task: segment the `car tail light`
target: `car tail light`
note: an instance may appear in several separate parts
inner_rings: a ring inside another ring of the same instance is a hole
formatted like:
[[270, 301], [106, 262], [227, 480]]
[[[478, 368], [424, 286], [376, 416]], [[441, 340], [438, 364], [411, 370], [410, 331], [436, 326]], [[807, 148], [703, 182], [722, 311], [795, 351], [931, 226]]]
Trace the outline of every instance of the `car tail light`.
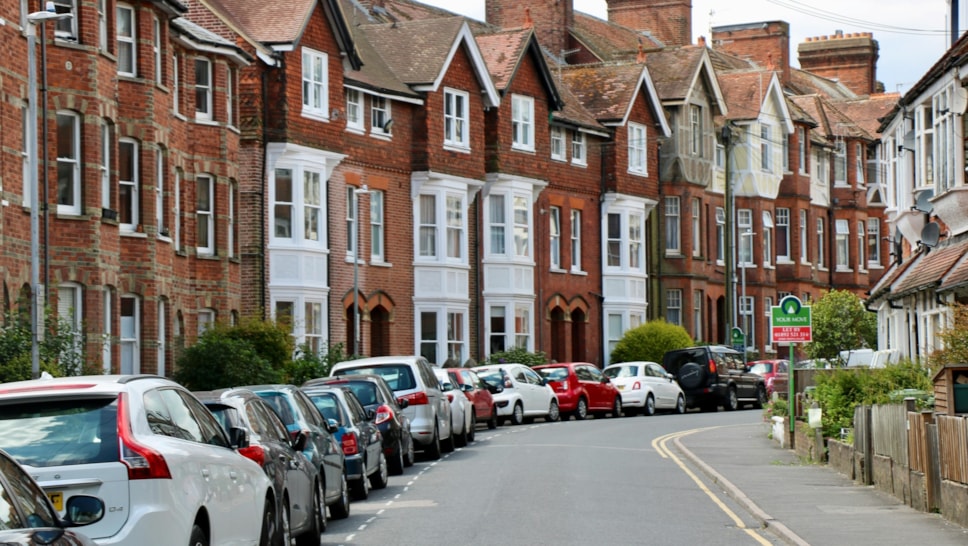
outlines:
[[257, 463], [261, 467], [265, 467], [265, 451], [263, 447], [251, 445], [237, 450], [243, 456]]
[[408, 404], [411, 406], [416, 405], [425, 405], [429, 404], [429, 400], [426, 393], [421, 391], [422, 392], [411, 393], [400, 398], [408, 400]]
[[448, 401], [452, 403], [454, 400], [454, 394], [452, 393], [447, 393], [447, 395]]
[[147, 479], [172, 479], [171, 473], [163, 456], [157, 451], [136, 442], [131, 427], [131, 419], [127, 405], [127, 394], [121, 393], [118, 399], [118, 433], [120, 445], [120, 459], [128, 468], [128, 480]]
[[504, 384], [505, 388], [513, 388], [513, 384], [510, 377], [506, 374], [504, 377]]
[[639, 381], [635, 381], [632, 386], [632, 390], [639, 390], [641, 389], [641, 385]]
[[354, 455], [359, 453], [358, 441], [355, 433], [347, 431], [343, 435], [341, 439], [341, 445], [344, 455]]
[[710, 359], [709, 364], [709, 370], [711, 374], [715, 374], [717, 369], [714, 359]]
[[377, 408], [375, 417], [374, 422], [378, 425], [390, 420], [395, 416], [392, 410], [389, 406], [384, 404]]

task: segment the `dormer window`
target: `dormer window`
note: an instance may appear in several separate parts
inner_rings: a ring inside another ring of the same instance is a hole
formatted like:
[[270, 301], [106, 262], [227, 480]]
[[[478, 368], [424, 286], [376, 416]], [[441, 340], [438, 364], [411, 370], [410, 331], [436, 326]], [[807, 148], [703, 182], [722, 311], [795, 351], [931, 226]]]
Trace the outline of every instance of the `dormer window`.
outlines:
[[520, 95], [512, 95], [512, 148], [527, 151], [534, 151], [535, 147], [534, 140], [534, 98]]
[[445, 109], [444, 114], [444, 145], [465, 149], [469, 148], [469, 136], [468, 132], [469, 122], [468, 93], [451, 89], [445, 89], [444, 94]]

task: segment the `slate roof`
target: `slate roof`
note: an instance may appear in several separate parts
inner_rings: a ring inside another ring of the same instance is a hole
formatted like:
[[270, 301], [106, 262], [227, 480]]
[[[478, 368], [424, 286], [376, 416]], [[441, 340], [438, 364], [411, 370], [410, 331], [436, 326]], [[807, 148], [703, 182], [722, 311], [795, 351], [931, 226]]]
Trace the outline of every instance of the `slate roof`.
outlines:
[[571, 31], [572, 36], [601, 61], [630, 61], [635, 59], [641, 46], [646, 52], [658, 49], [664, 46], [656, 39], [650, 35], [574, 10], [574, 25]]
[[360, 25], [360, 30], [371, 44], [378, 44], [377, 52], [388, 67], [400, 81], [409, 85], [432, 84], [442, 72], [452, 47], [466, 19], [457, 15], [442, 19], [414, 20], [389, 24], [376, 24]]
[[394, 95], [413, 98], [420, 98], [420, 94], [414, 91], [410, 87], [400, 80], [385, 62], [372, 43], [367, 39], [360, 27], [353, 25], [349, 25], [362, 65], [358, 71], [347, 68], [344, 72], [344, 80], [347, 84], [360, 86], [378, 92]]
[[193, 41], [207, 46], [219, 48], [223, 48], [227, 54], [230, 51], [234, 54], [239, 56], [244, 62], [250, 62], [254, 59], [249, 53], [239, 47], [233, 42], [183, 17], [179, 17], [171, 21], [171, 25], [184, 35]]
[[660, 99], [664, 101], [686, 99], [700, 65], [704, 57], [705, 48], [697, 46], [685, 46], [646, 53], [646, 62]]
[[793, 95], [810, 95], [815, 94], [824, 96], [832, 100], [848, 100], [857, 98], [858, 95], [838, 81], [821, 76], [795, 68], [791, 68], [791, 80], [785, 84], [787, 88]]
[[604, 137], [610, 136], [609, 130], [599, 123], [595, 116], [586, 109], [579, 98], [573, 93], [569, 85], [559, 85], [559, 93], [563, 102], [563, 109], [552, 112], [552, 119], [557, 122], [586, 129]]
[[634, 63], [607, 63], [609, 64], [587, 65], [563, 67], [561, 71], [562, 80], [588, 111], [602, 123], [623, 121], [631, 103], [636, 95], [641, 89], [641, 78], [646, 66]]
[[750, 71], [742, 71], [724, 72], [718, 74], [719, 84], [728, 107], [728, 113], [724, 118], [730, 120], [749, 120], [759, 118], [773, 75], [773, 71], [757, 70]]
[[870, 140], [874, 140], [873, 136], [838, 109], [834, 103], [819, 95], [789, 96], [790, 101], [798, 106], [819, 124], [811, 130], [811, 135], [821, 142], [833, 137], [842, 136], [848, 138], [860, 138]]

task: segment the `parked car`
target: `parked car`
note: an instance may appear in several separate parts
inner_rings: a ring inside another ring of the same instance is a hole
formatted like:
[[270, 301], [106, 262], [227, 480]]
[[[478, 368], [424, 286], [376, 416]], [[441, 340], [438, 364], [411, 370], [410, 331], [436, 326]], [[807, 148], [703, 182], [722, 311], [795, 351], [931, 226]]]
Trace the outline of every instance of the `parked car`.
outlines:
[[341, 446], [345, 458], [344, 473], [356, 500], [365, 500], [369, 495], [370, 487], [377, 489], [386, 488], [388, 481], [388, 471], [386, 459], [383, 453], [382, 436], [380, 432], [349, 388], [338, 386], [317, 386], [303, 389], [322, 416], [337, 427], [335, 434], [336, 441]]
[[649, 361], [636, 361], [610, 365], [603, 369], [602, 373], [611, 380], [622, 396], [623, 408], [626, 414], [638, 413], [650, 416], [658, 410], [672, 410], [680, 414], [685, 412], [686, 408], [685, 396], [675, 377], [664, 369], [657, 363]]
[[[44, 544], [54, 544], [66, 546], [95, 546], [93, 540], [69, 528], [93, 524], [103, 518], [105, 511], [104, 503], [99, 498], [86, 495], [74, 495], [67, 499], [66, 507], [62, 507], [66, 517], [60, 517], [52, 502], [39, 486], [21, 466], [6, 453], [0, 450], [0, 520], [0, 544], [7, 546], [34, 546]], [[57, 502], [62, 505], [63, 497], [56, 497]]]
[[436, 367], [433, 370], [440, 383], [442, 391], [450, 402], [451, 412], [452, 433], [457, 446], [463, 447], [474, 441], [476, 425], [476, 416], [471, 403], [453, 380], [448, 372], [442, 368]]
[[572, 415], [578, 420], [584, 420], [590, 413], [601, 416], [610, 412], [614, 418], [622, 415], [622, 395], [604, 374], [593, 364], [579, 362], [577, 363], [561, 363], [538, 365], [533, 367], [547, 382], [553, 389], [558, 401], [559, 409], [564, 419]]
[[751, 372], [761, 375], [764, 379], [768, 395], [774, 393], [774, 382], [778, 375], [782, 374], [785, 377], [789, 370], [789, 361], [782, 359], [773, 359], [769, 360], [761, 360], [749, 362], [749, 367]]
[[762, 408], [767, 401], [767, 393], [765, 382], [761, 376], [750, 372], [743, 359], [743, 354], [728, 347], [720, 345], [709, 345], [669, 351], [664, 354], [662, 364], [664, 369], [675, 376], [686, 397], [686, 403], [688, 408], [699, 407], [704, 411], [716, 411], [720, 405], [728, 411], [737, 409], [743, 404], [749, 404], [756, 408]]
[[98, 375], [32, 380], [0, 384], [0, 445], [40, 483], [58, 511], [72, 505], [70, 498], [85, 494], [100, 498], [108, 508], [102, 519], [85, 527], [84, 533], [101, 545], [132, 544], [158, 544], [161, 536], [169, 544], [279, 544], [274, 487], [260, 466], [231, 448], [248, 446], [246, 431], [236, 428], [228, 436], [210, 411], [190, 392], [173, 381], [152, 375]]
[[489, 385], [480, 378], [475, 371], [465, 368], [446, 368], [453, 382], [459, 386], [473, 406], [477, 422], [486, 422], [488, 429], [495, 429], [498, 425], [498, 411], [492, 395], [503, 391], [503, 385]]
[[526, 365], [514, 363], [479, 366], [472, 369], [484, 380], [491, 385], [503, 385], [503, 391], [493, 396], [498, 409], [499, 417], [516, 425], [532, 420], [536, 417], [542, 417], [549, 422], [559, 421], [560, 417], [558, 401], [554, 391], [540, 375]]
[[292, 437], [277, 415], [260, 396], [247, 389], [231, 388], [194, 393], [212, 413], [227, 432], [237, 428], [243, 428], [248, 432], [249, 446], [238, 449], [241, 453], [259, 464], [273, 483], [275, 491], [276, 510], [282, 537], [281, 544], [289, 546], [291, 536], [295, 536], [298, 546], [320, 545], [320, 532], [326, 529], [325, 509], [322, 504], [321, 485], [318, 468], [311, 464], [302, 453], [308, 440], [308, 434], [301, 432]]
[[424, 450], [431, 459], [439, 459], [443, 450], [454, 450], [454, 440], [451, 430], [450, 403], [442, 392], [438, 381], [431, 366], [423, 356], [386, 356], [357, 359], [334, 364], [331, 370], [331, 376], [343, 376], [359, 374], [375, 374], [383, 377], [397, 398], [406, 400], [407, 404], [403, 410], [411, 422], [411, 435], [417, 446]]
[[307, 439], [302, 453], [317, 470], [320, 478], [322, 499], [321, 506], [329, 508], [330, 514], [334, 519], [342, 519], [349, 516], [350, 504], [348, 483], [344, 474], [344, 454], [334, 437], [337, 428], [325, 420], [304, 392], [294, 385], [275, 384], [246, 386], [262, 398], [281, 420], [291, 436], [306, 434]]
[[414, 465], [414, 442], [412, 437], [410, 420], [403, 410], [409, 404], [406, 399], [397, 399], [387, 383], [381, 376], [373, 374], [354, 374], [337, 377], [316, 378], [308, 381], [302, 385], [304, 390], [323, 385], [345, 386], [351, 389], [368, 414], [373, 411], [373, 422], [380, 430], [384, 454], [387, 458], [389, 473], [395, 475], [403, 474], [404, 468]]

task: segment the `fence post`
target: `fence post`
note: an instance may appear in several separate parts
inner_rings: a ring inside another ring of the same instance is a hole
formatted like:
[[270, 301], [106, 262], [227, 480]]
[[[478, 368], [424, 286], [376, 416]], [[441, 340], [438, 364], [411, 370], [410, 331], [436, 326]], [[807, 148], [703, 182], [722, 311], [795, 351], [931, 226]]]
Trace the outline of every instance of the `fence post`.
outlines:
[[863, 454], [864, 460], [862, 480], [864, 485], [873, 485], [872, 469], [874, 453], [872, 431], [872, 406], [861, 406], [861, 415], [864, 423], [863, 432]]
[[937, 440], [937, 430], [933, 413], [929, 411], [923, 411], [921, 432], [922, 436], [922, 452], [921, 456], [924, 463], [925, 483], [925, 505], [928, 512], [932, 512], [939, 508], [938, 496], [940, 489], [940, 465]]

